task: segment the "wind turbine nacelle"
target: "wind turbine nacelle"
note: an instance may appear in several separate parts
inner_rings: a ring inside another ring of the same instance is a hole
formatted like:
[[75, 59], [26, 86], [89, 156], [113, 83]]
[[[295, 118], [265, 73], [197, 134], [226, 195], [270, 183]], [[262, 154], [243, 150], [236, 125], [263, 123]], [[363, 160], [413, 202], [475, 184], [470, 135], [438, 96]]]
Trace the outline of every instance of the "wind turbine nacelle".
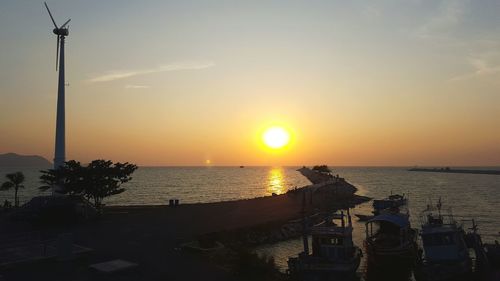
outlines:
[[53, 31], [54, 34], [62, 36], [68, 36], [69, 32], [67, 28], [54, 28]]

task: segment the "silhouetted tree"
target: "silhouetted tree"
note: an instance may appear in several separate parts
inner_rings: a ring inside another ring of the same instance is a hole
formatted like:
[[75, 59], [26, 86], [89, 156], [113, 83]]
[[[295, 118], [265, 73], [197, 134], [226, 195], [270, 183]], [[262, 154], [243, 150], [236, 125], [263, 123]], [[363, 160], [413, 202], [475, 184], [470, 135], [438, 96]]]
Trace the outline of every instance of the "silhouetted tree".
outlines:
[[312, 170], [322, 173], [329, 174], [331, 173], [331, 171], [328, 167], [327, 165], [317, 165], [313, 167]]
[[103, 199], [109, 196], [119, 194], [126, 190], [120, 186], [132, 179], [131, 174], [137, 169], [137, 165], [126, 163], [116, 163], [106, 160], [94, 160], [86, 166], [82, 166], [79, 162], [73, 160], [64, 163], [60, 168], [41, 171], [42, 175], [40, 176], [41, 182], [46, 185], [40, 187], [41, 190], [46, 190], [56, 185], [59, 187], [61, 193], [72, 195], [80, 195], [93, 202], [94, 206], [99, 209], [101, 208]]
[[85, 169], [87, 173], [84, 175], [85, 183], [84, 193], [89, 199], [93, 199], [95, 206], [99, 208], [102, 203], [102, 199], [109, 196], [119, 194], [126, 190], [120, 186], [132, 179], [131, 174], [137, 169], [137, 165], [126, 163], [113, 163], [112, 161], [98, 160], [94, 160]]
[[85, 173], [84, 169], [86, 168], [81, 165], [81, 163], [74, 160], [71, 160], [66, 162], [61, 166], [57, 169], [41, 170], [40, 182], [44, 185], [38, 188], [44, 191], [54, 187], [57, 189], [57, 192], [70, 195], [82, 195], [84, 188], [85, 184], [83, 176]]
[[24, 174], [21, 172], [16, 172], [14, 173], [6, 174], [7, 181], [2, 184], [0, 188], [2, 190], [8, 190], [12, 188], [14, 188], [15, 192], [14, 197], [14, 203], [17, 208], [19, 206], [19, 202], [18, 193], [19, 188], [24, 188], [24, 185], [21, 184], [24, 182], [25, 178]]

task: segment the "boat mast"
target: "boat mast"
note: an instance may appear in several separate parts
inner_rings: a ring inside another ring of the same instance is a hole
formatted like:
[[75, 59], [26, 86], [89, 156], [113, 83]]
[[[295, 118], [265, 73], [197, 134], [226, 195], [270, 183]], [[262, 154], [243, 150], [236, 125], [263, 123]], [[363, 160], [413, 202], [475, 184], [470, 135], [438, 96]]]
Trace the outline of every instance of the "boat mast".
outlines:
[[350, 212], [350, 208], [347, 208], [348, 225], [350, 227], [352, 227], [352, 222]]
[[303, 194], [302, 207], [302, 215], [303, 217], [302, 222], [303, 226], [302, 231], [303, 245], [304, 251], [304, 255], [309, 255], [309, 246], [307, 232], [307, 219], [305, 207], [306, 199], [306, 192], [304, 189], [302, 193]]

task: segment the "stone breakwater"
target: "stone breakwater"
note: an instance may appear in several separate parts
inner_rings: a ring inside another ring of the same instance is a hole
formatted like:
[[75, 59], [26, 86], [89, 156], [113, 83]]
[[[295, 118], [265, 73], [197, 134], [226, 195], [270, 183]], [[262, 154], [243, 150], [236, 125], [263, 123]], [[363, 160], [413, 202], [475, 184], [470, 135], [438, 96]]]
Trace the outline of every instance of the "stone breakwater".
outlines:
[[317, 172], [305, 167], [298, 170], [314, 184], [288, 191], [285, 195], [273, 196], [277, 201], [281, 197], [288, 201], [294, 202], [293, 213], [289, 214], [291, 219], [272, 221], [260, 224], [250, 226], [210, 233], [203, 234], [197, 237], [203, 241], [212, 240], [223, 241], [230, 244], [236, 244], [244, 246], [255, 246], [268, 243], [273, 243], [298, 237], [302, 235], [303, 231], [302, 217], [307, 214], [309, 227], [320, 222], [327, 218], [330, 212], [340, 209], [351, 208], [356, 205], [370, 200], [370, 198], [362, 196], [356, 195], [357, 188], [340, 177]]

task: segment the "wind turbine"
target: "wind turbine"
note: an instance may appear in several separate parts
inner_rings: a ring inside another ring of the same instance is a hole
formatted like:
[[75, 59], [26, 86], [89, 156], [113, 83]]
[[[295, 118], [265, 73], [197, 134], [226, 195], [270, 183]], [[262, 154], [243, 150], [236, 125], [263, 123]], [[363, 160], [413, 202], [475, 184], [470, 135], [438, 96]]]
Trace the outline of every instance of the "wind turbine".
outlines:
[[67, 24], [72, 20], [68, 19], [62, 26], [58, 27], [48, 7], [46, 2], [43, 2], [55, 27], [52, 32], [57, 36], [56, 63], [56, 72], [59, 65], [58, 91], [57, 104], [56, 130], [54, 164], [54, 169], [56, 169], [62, 165], [65, 161], [65, 76], [64, 49], [65, 37], [69, 35]]

